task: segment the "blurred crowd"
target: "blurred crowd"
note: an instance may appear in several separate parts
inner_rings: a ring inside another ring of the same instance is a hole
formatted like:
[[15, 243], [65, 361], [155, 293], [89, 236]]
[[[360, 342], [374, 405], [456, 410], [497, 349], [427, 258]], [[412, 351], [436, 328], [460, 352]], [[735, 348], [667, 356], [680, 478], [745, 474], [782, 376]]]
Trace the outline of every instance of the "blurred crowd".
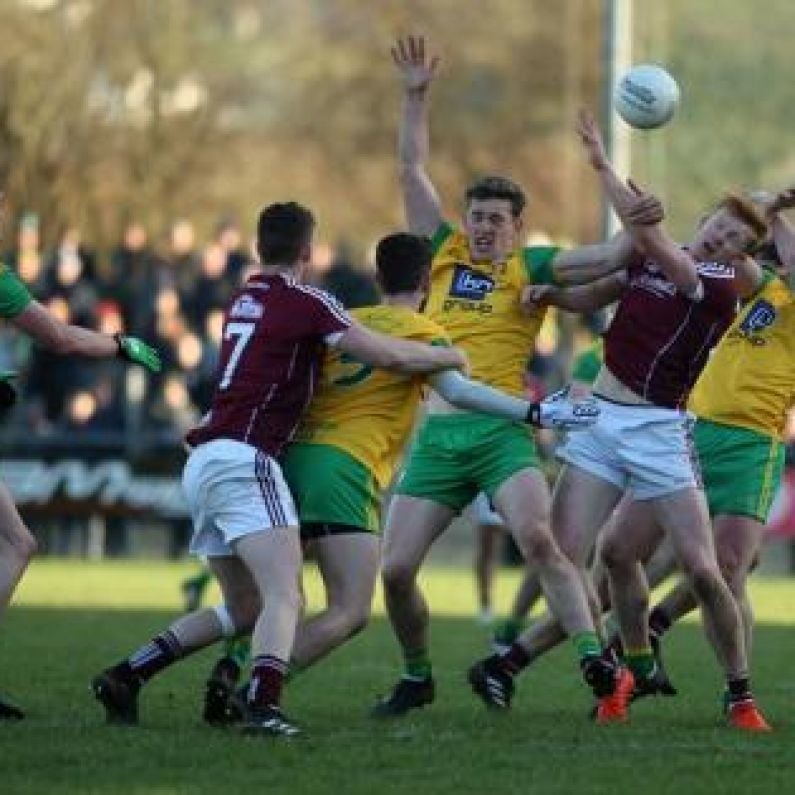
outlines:
[[[60, 357], [30, 345], [26, 338], [7, 328], [0, 337], [0, 368], [20, 372], [19, 388], [23, 396], [9, 425], [45, 438], [61, 431], [85, 430], [116, 434], [129, 432], [131, 420], [147, 433], [176, 440], [206, 411], [210, 401], [219, 348], [224, 306], [233, 289], [247, 277], [253, 267], [251, 248], [236, 222], [220, 221], [211, 240], [201, 243], [190, 220], [175, 221], [163, 246], [154, 246], [146, 229], [139, 223], [128, 224], [119, 243], [106, 253], [99, 253], [83, 240], [77, 227], [66, 228], [50, 251], [42, 248], [38, 217], [29, 214], [21, 219], [13, 248], [4, 254], [4, 262], [19, 275], [33, 295], [61, 319], [108, 333], [122, 332], [143, 338], [160, 349], [164, 367], [158, 377], [130, 372], [122, 361], [102, 363]], [[378, 299], [374, 282], [365, 270], [354, 267], [344, 246], [337, 253], [318, 245], [313, 280], [341, 296], [346, 303], [365, 304]]]

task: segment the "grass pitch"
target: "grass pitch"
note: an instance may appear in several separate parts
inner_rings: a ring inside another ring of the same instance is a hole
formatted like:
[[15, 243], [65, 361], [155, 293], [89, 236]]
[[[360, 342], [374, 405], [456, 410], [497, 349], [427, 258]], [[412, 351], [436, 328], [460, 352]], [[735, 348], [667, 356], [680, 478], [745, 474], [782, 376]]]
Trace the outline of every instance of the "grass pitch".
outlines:
[[[32, 567], [0, 631], [0, 688], [28, 708], [28, 720], [0, 726], [0, 794], [25, 793], [132, 793], [139, 794], [252, 792], [319, 793], [567, 793], [656, 794], [788, 793], [795, 791], [795, 685], [791, 668], [795, 655], [795, 581], [759, 580], [754, 589], [758, 620], [754, 667], [757, 696], [777, 731], [771, 736], [744, 736], [718, 725], [720, 675], [694, 622], [673, 630], [665, 645], [671, 674], [681, 693], [677, 698], [641, 701], [627, 726], [597, 727], [585, 718], [590, 702], [567, 644], [522, 675], [510, 714], [488, 714], [464, 683], [464, 670], [486, 651], [486, 632], [475, 624], [472, 576], [467, 570], [433, 569], [424, 577], [433, 612], [432, 647], [438, 688], [436, 704], [396, 723], [375, 723], [366, 714], [375, 696], [389, 688], [399, 670], [399, 655], [379, 603], [371, 626], [337, 653], [289, 685], [285, 708], [306, 729], [307, 737], [290, 743], [247, 738], [203, 726], [199, 718], [203, 682], [215, 654], [200, 653], [154, 680], [141, 697], [142, 726], [131, 729], [104, 726], [101, 711], [87, 689], [91, 676], [163, 628], [180, 609], [179, 582], [194, 569], [189, 564], [135, 563], [67, 563], [45, 560]], [[515, 572], [500, 576], [497, 605], [505, 609], [518, 579]], [[309, 577], [310, 604], [320, 604], [317, 579]]]

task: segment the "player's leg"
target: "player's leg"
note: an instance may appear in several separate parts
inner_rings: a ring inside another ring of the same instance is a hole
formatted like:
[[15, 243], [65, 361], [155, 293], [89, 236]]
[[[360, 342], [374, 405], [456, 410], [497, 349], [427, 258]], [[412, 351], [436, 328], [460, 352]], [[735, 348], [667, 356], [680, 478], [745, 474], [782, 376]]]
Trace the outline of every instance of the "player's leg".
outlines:
[[417, 581], [418, 571], [434, 541], [447, 527], [452, 519], [470, 503], [478, 491], [477, 482], [470, 477], [472, 435], [480, 428], [480, 419], [471, 415], [429, 415], [417, 435], [406, 467], [399, 479], [387, 512], [382, 553], [382, 580], [388, 617], [401, 648], [404, 664], [403, 674], [389, 695], [379, 699], [372, 715], [386, 717], [405, 714], [409, 709], [430, 703], [434, 697], [434, 686], [428, 640], [429, 610]]
[[513, 600], [508, 616], [496, 625], [493, 635], [493, 646], [497, 652], [504, 652], [516, 639], [522, 632], [526, 625], [527, 617], [543, 594], [539, 574], [534, 568], [525, 564], [522, 580]]
[[656, 519], [671, 539], [682, 571], [699, 603], [708, 637], [726, 677], [730, 722], [739, 728], [758, 730], [769, 729], [757, 711], [751, 693], [748, 661], [745, 648], [742, 619], [736, 602], [719, 569], [708, 511], [703, 492], [696, 489], [685, 489], [651, 501]]
[[[36, 541], [22, 520], [6, 487], [0, 482], [0, 616], [8, 605], [15, 589], [37, 548]], [[0, 696], [0, 719], [18, 720], [24, 718], [24, 712], [18, 707]]]
[[299, 731], [282, 716], [280, 709], [281, 696], [302, 604], [300, 581], [302, 557], [297, 517], [293, 514], [292, 522], [273, 527], [263, 532], [243, 535], [234, 544], [235, 552], [248, 569], [257, 587], [262, 607], [254, 625], [251, 644], [252, 664], [251, 682], [247, 698], [249, 716], [243, 730], [258, 733], [291, 736]]
[[499, 544], [502, 537], [502, 530], [501, 525], [480, 521], [475, 524], [475, 544], [474, 567], [479, 611], [478, 620], [481, 624], [488, 625], [493, 621], [493, 615], [491, 595]]
[[299, 669], [308, 667], [364, 628], [369, 619], [378, 569], [380, 540], [375, 534], [364, 531], [360, 533], [335, 534], [316, 538], [313, 542], [319, 569], [325, 585], [327, 603], [325, 609], [300, 623], [298, 627], [292, 653], [291, 663]]
[[[656, 526], [645, 502], [625, 498], [598, 539], [591, 569], [591, 577], [604, 610], [612, 610], [605, 621], [608, 632], [608, 646], [617, 658], [628, 664], [636, 680], [635, 697], [656, 694], [671, 696], [678, 694], [664, 666], [659, 635], [653, 629], [652, 615], [649, 616], [648, 638], [656, 667], [648, 677], [642, 677], [642, 671], [647, 668], [645, 652], [639, 659], [635, 653], [627, 659], [610, 593], [608, 572], [604, 560], [603, 548], [607, 545], [607, 554], [615, 558], [625, 556], [635, 573], [634, 563], [639, 559], [644, 569], [647, 587], [653, 588], [676, 567], [676, 559], [670, 544], [665, 541], [661, 531]], [[633, 620], [643, 621], [637, 615]], [[635, 587], [637, 596], [638, 586], [636, 582]]]
[[392, 499], [388, 510], [382, 552], [382, 578], [387, 614], [401, 649], [404, 661], [404, 673], [391, 692], [379, 700], [373, 710], [373, 715], [377, 717], [399, 716], [411, 709], [431, 702], [434, 697], [434, 688], [428, 644], [429, 609], [417, 582], [418, 571], [434, 541], [446, 528], [457, 512], [450, 507], [430, 500], [399, 494]]
[[229, 637], [251, 630], [260, 608], [258, 592], [245, 566], [236, 557], [212, 557], [210, 566], [219, 581], [225, 604], [210, 608], [203, 608], [179, 618], [144, 644], [94, 678], [92, 688], [97, 698], [104, 706], [108, 723], [135, 724], [138, 720], [138, 694], [146, 683], [176, 662], [224, 637]]
[[307, 667], [364, 627], [368, 621], [378, 565], [381, 503], [379, 486], [372, 472], [360, 461], [341, 448], [329, 444], [300, 443], [291, 446], [283, 458], [284, 474], [300, 508], [301, 534], [303, 541], [310, 544], [315, 555], [326, 590], [326, 608], [316, 615], [302, 620], [298, 626], [291, 662], [293, 668]]
[[[504, 517], [528, 563], [537, 568], [550, 614], [524, 632], [505, 653], [481, 660], [470, 669], [469, 678], [474, 690], [489, 706], [503, 708], [509, 705], [513, 689], [512, 679], [544, 650], [557, 644], [563, 635], [570, 637], [574, 643], [585, 679], [599, 695], [612, 691], [615, 685], [615, 667], [602, 656], [602, 645], [595, 628], [582, 572], [556, 544], [549, 526], [549, 498], [546, 483], [539, 471], [528, 469], [514, 475], [501, 485], [494, 497], [495, 504]], [[589, 543], [620, 497], [620, 490], [615, 486], [575, 467], [569, 467], [556, 496], [556, 507], [553, 512], [563, 523], [567, 548], [573, 557], [584, 559]], [[590, 507], [591, 511], [577, 510], [577, 505]]]
[[[606, 530], [599, 542], [598, 555], [607, 572], [612, 612], [620, 630], [622, 655], [638, 686], [643, 687], [655, 681], [656, 665], [648, 634], [648, 615], [649, 587], [642, 561], [649, 559], [662, 540], [663, 530], [657, 523], [651, 505], [646, 501], [637, 500], [628, 503]], [[623, 711], [620, 705], [613, 705], [619, 712]], [[605, 707], [610, 711], [611, 705]]]
[[746, 585], [749, 574], [755, 565], [765, 530], [765, 524], [756, 517], [735, 515], [723, 515], [714, 518], [713, 525], [719, 567], [732, 593], [737, 601], [742, 617], [747, 656], [750, 661], [753, 636], [753, 611]]
[[[602, 517], [609, 517], [620, 493], [614, 486], [575, 466], [565, 464], [556, 484], [552, 502], [552, 527], [561, 551], [575, 565], [588, 601], [591, 614], [600, 621], [601, 612], [589, 577], [585, 571], [586, 562], [602, 523]], [[566, 590], [568, 586], [564, 580], [562, 586], [558, 583], [558, 593], [553, 593], [552, 602], [547, 595], [550, 610], [516, 639], [517, 644], [524, 650], [528, 665], [567, 637], [563, 621], [559, 620], [556, 612], [558, 603], [567, 601]], [[532, 567], [542, 575], [535, 562]]]
[[0, 614], [8, 606], [12, 595], [25, 570], [36, 551], [37, 547], [35, 539], [22, 520], [5, 485], [0, 482]]
[[185, 579], [181, 584], [181, 589], [184, 599], [184, 612], [191, 612], [199, 608], [201, 605], [204, 594], [213, 576], [205, 562], [199, 571]]
[[[242, 670], [250, 656], [250, 632], [261, 609], [261, 602], [257, 587], [248, 569], [238, 557], [215, 557], [208, 559], [208, 570], [218, 581], [222, 596], [222, 604], [215, 608], [221, 617], [229, 616], [229, 623], [225, 622], [222, 629], [225, 640], [223, 656], [217, 660], [206, 682], [202, 718], [211, 725], [224, 726], [237, 721], [242, 717], [242, 702], [234, 699]], [[229, 605], [245, 605], [245, 614], [236, 616], [237, 620], [233, 621], [233, 614], [229, 612]]]

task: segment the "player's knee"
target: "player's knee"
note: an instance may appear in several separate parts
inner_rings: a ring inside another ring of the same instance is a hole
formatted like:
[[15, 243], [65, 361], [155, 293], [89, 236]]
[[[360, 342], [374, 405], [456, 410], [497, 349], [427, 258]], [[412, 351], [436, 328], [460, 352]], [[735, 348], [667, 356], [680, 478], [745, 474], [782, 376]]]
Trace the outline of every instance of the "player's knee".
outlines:
[[392, 591], [399, 591], [412, 587], [416, 577], [416, 572], [415, 568], [404, 561], [398, 560], [385, 560], [382, 565], [381, 577], [385, 589]]
[[682, 568], [691, 589], [699, 601], [703, 603], [711, 602], [720, 589], [724, 587], [722, 575], [717, 567], [708, 561], [696, 561], [683, 564]]
[[597, 553], [600, 557], [602, 563], [609, 571], [616, 571], [628, 565], [635, 565], [635, 561], [626, 546], [621, 544], [618, 539], [605, 538], [599, 546]]
[[259, 615], [261, 603], [257, 595], [243, 595], [228, 603], [213, 608], [221, 626], [223, 636], [228, 638], [235, 637], [243, 633], [250, 632], [253, 628]]
[[34, 556], [38, 550], [38, 544], [32, 533], [22, 524], [11, 536], [11, 546], [20, 566], [24, 568]]
[[523, 548], [527, 564], [539, 567], [544, 567], [554, 562], [561, 554], [550, 533], [544, 530], [535, 530], [526, 536], [524, 541]]
[[346, 634], [350, 637], [355, 635], [362, 631], [369, 623], [370, 613], [370, 605], [357, 604], [347, 605], [345, 612], [345, 622]]
[[581, 549], [580, 535], [575, 529], [569, 528], [564, 528], [555, 534], [555, 538], [560, 551], [573, 561], [578, 562], [582, 556]]
[[719, 549], [718, 556], [718, 564], [725, 581], [730, 585], [745, 576], [745, 569], [742, 556], [735, 549]]

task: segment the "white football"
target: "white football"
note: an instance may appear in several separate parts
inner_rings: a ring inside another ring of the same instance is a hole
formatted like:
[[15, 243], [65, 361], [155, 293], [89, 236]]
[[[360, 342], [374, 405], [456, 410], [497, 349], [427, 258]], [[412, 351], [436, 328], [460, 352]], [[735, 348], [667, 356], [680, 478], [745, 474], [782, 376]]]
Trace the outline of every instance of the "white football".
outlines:
[[652, 64], [641, 64], [633, 67], [624, 74], [617, 85], [614, 100], [616, 110], [623, 120], [635, 128], [646, 129], [656, 128], [666, 124], [673, 116], [680, 100], [680, 89], [675, 79], [662, 67]]

